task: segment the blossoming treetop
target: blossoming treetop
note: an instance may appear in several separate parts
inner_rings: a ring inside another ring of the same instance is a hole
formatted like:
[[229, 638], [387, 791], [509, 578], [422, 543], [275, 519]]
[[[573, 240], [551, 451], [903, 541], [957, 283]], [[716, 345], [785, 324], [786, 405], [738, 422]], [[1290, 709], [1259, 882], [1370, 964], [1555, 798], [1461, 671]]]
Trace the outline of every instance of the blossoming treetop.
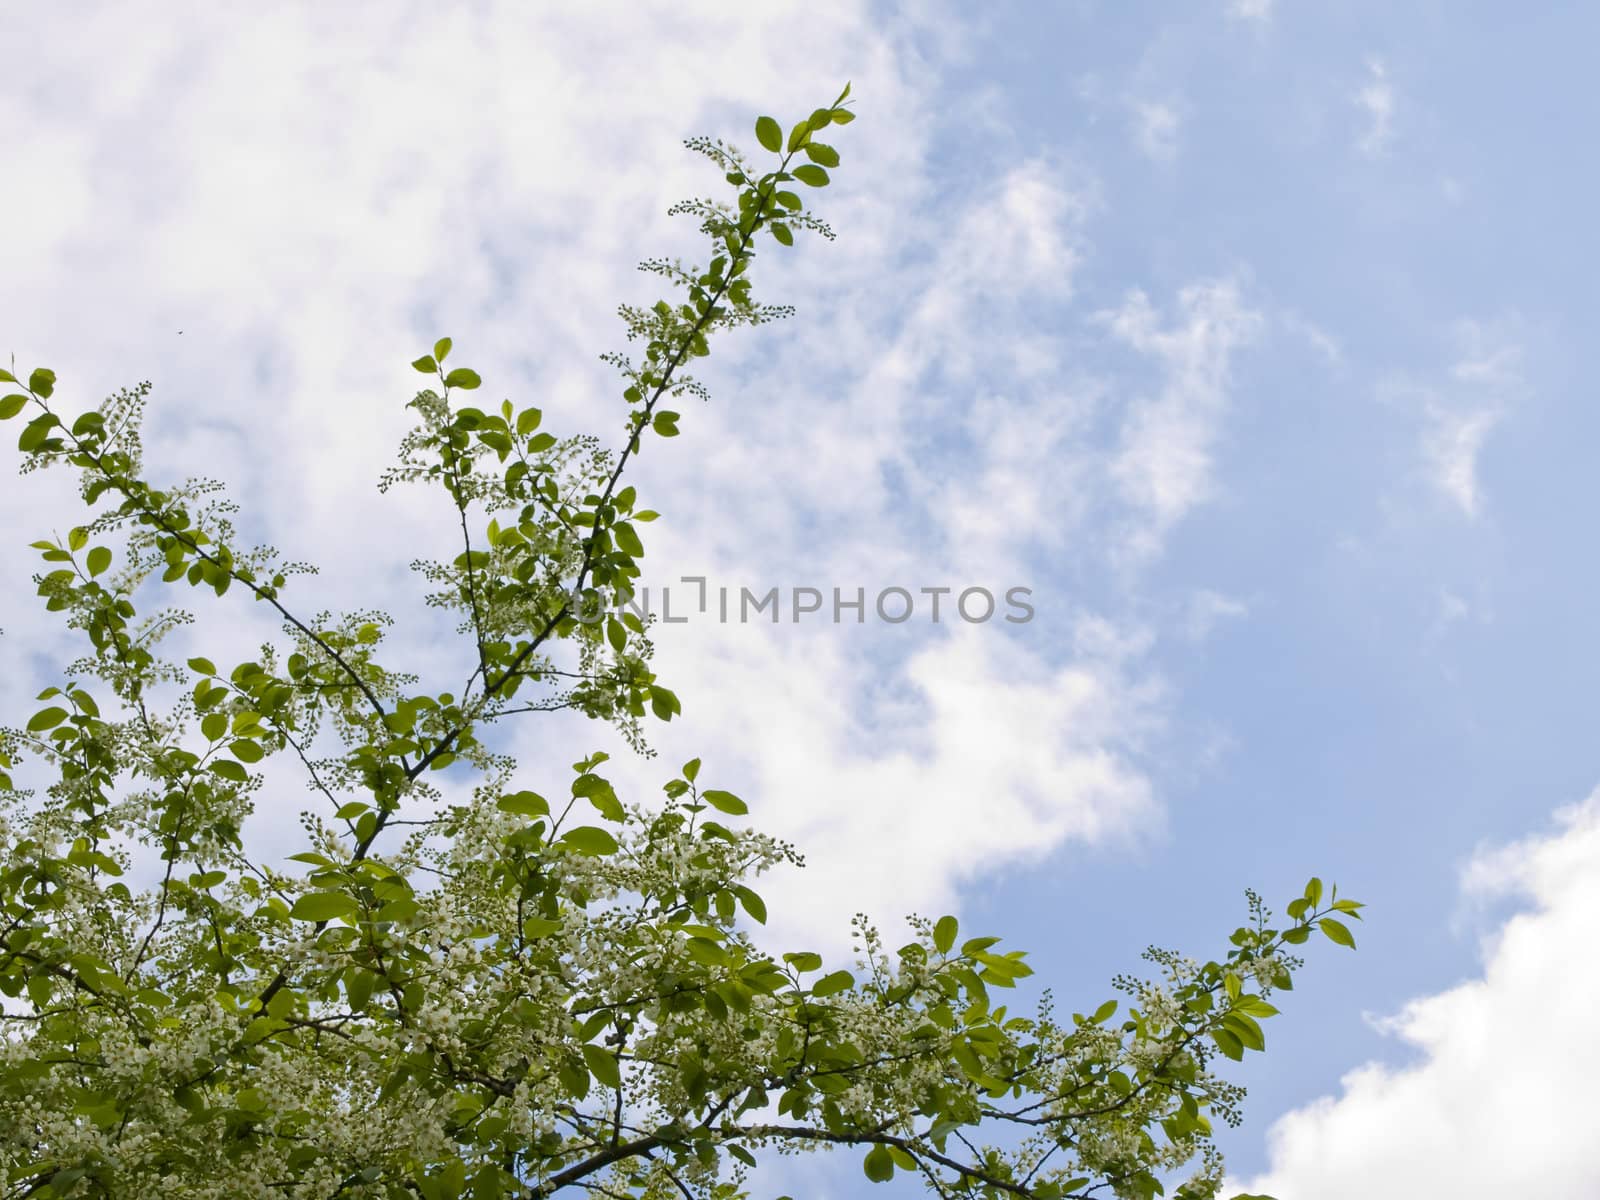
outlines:
[[[63, 539], [39, 541], [38, 595], [87, 645], [0, 748], [0, 1173], [7, 1197], [541, 1198], [569, 1190], [607, 1196], [741, 1197], [763, 1151], [852, 1147], [872, 1181], [909, 1172], [943, 1197], [1153, 1197], [1188, 1167], [1178, 1197], [1214, 1196], [1223, 1174], [1210, 1122], [1236, 1120], [1240, 1092], [1213, 1068], [1264, 1046], [1260, 1024], [1299, 964], [1289, 949], [1318, 931], [1343, 945], [1359, 905], [1312, 881], [1278, 925], [1255, 896], [1225, 955], [1204, 963], [1152, 950], [1156, 981], [1116, 980], [1125, 996], [1063, 1017], [1046, 1001], [1024, 1016], [998, 1000], [1030, 967], [994, 937], [963, 937], [954, 918], [911, 921], [913, 939], [896, 949], [858, 922], [859, 961], [847, 970], [806, 951], [770, 955], [749, 932], [767, 914], [751, 880], [795, 852], [742, 822], [747, 806], [687, 762], [651, 804], [619, 797], [597, 752], [571, 765], [517, 762], [494, 743], [501, 722], [560, 706], [618, 725], [636, 743], [647, 717], [670, 721], [680, 704], [650, 669], [648, 626], [628, 609], [651, 513], [623, 476], [646, 440], [676, 435], [679, 398], [704, 394], [685, 368], [726, 331], [786, 314], [751, 295], [757, 241], [831, 232], [802, 202], [840, 160], [820, 135], [851, 120], [848, 90], [789, 129], [764, 116], [756, 125], [759, 161], [718, 140], [691, 140], [733, 188], [732, 202], [684, 202], [709, 241], [705, 266], [648, 261], [676, 298], [622, 313], [640, 360], [613, 354], [627, 414], [620, 447], [543, 432], [539, 409], [465, 404], [481, 382], [442, 339], [411, 365], [434, 381], [410, 403], [419, 421], [383, 483], [438, 487], [459, 519], [460, 545], [423, 569], [433, 603], [459, 616], [466, 684], [434, 691], [384, 655], [388, 619], [379, 612], [314, 613], [297, 600], [299, 567], [237, 542], [230, 508], [207, 483], [155, 484], [142, 474], [139, 430], [148, 384], [73, 416], [58, 409], [54, 373], [1, 371], [0, 418], [21, 421], [22, 467], [76, 469], [87, 514]], [[281, 636], [246, 660], [159, 657], [162, 639], [188, 618], [159, 597], [182, 585], [272, 608]], [[271, 758], [301, 773], [321, 806], [304, 817], [305, 848], [285, 862], [262, 861], [240, 837]], [[430, 780], [447, 769], [473, 777], [469, 800], [448, 805]], [[129, 885], [137, 846], [160, 865], [147, 887]]]

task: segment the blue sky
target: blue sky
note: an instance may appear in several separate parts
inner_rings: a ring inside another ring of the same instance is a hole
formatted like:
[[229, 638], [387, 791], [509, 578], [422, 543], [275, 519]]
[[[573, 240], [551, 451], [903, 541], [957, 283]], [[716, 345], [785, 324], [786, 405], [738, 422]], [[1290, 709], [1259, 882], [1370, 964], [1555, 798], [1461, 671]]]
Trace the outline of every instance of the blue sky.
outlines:
[[[151, 456], [177, 474], [199, 455], [289, 555], [321, 562], [330, 606], [405, 595], [408, 558], [442, 518], [414, 497], [384, 526], [372, 484], [399, 435], [415, 349], [448, 332], [495, 392], [542, 404], [561, 429], [608, 429], [614, 390], [594, 356], [618, 344], [615, 302], [649, 298], [636, 259], [694, 245], [661, 214], [706, 181], [677, 141], [699, 131], [750, 144], [754, 113], [803, 114], [853, 79], [861, 119], [837, 137], [845, 162], [819, 206], [841, 237], [761, 262], [765, 293], [800, 310], [709, 359], [713, 403], [688, 413], [680, 442], [640, 463], [640, 487], [664, 513], [651, 560], [732, 587], [1031, 586], [1038, 614], [1029, 624], [686, 626], [662, 629], [658, 657], [686, 712], [654, 739], [667, 763], [698, 754], [811, 859], [806, 876], [772, 881], [776, 934], [834, 948], [850, 913], [953, 912], [1022, 946], [1068, 1006], [1092, 1006], [1151, 940], [1209, 956], [1240, 918], [1245, 885], [1281, 902], [1317, 872], [1371, 905], [1358, 954], [1319, 948], [1260, 1059], [1247, 1065], [1247, 1125], [1223, 1140], [1238, 1179], [1284, 1196], [1582, 1194], [1600, 1190], [1600, 1164], [1573, 1083], [1600, 1064], [1581, 1000], [1600, 980], [1580, 950], [1600, 912], [1600, 812], [1593, 698], [1597, 415], [1580, 357], [1594, 323], [1590, 58], [1600, 19], [1580, 7], [1208, 0], [1198, 3], [922, 6], [369, 9], [358, 16], [298, 7], [225, 18], [199, 6], [105, 7], [94, 18], [4, 14], [0, 131], [11, 175], [0, 325], [20, 361], [50, 363], [83, 404], [140, 377], [157, 382]], [[37, 480], [0, 498], [0, 567], [15, 578], [52, 494]], [[533, 756], [610, 735], [556, 723], [518, 743]], [[866, 1192], [853, 1163], [811, 1180], [837, 1196]], [[258, 640], [267, 628], [244, 610], [220, 634]], [[260, 820], [262, 846], [288, 845], [294, 822]], [[7, 641], [46, 634], [7, 604]], [[656, 764], [620, 768], [653, 789]]]

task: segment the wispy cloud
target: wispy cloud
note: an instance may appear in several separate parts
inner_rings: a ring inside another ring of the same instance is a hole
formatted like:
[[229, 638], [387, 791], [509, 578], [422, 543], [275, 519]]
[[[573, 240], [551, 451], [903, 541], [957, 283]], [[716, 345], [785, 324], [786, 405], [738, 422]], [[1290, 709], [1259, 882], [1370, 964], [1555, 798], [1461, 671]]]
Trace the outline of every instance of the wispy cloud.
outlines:
[[1433, 489], [1465, 517], [1474, 518], [1482, 513], [1485, 501], [1480, 475], [1480, 460], [1491, 433], [1500, 425], [1523, 390], [1520, 342], [1514, 333], [1515, 318], [1493, 322], [1461, 320], [1452, 331], [1458, 354], [1448, 370], [1446, 382], [1418, 387], [1422, 418], [1420, 450], [1424, 475]]
[[1135, 143], [1143, 154], [1157, 162], [1170, 162], [1176, 159], [1181, 118], [1177, 109], [1172, 103], [1143, 100], [1134, 100], [1129, 103], [1134, 131]]
[[1330, 366], [1340, 366], [1344, 361], [1344, 353], [1337, 338], [1316, 322], [1292, 310], [1285, 310], [1279, 313], [1275, 323], [1284, 331], [1304, 341]]
[[1427, 426], [1422, 439], [1422, 452], [1426, 471], [1435, 488], [1465, 516], [1476, 517], [1482, 509], [1482, 495], [1478, 472], [1478, 461], [1487, 437], [1501, 418], [1499, 410], [1487, 408], [1456, 408], [1430, 403], [1426, 416]]
[[1250, 609], [1249, 604], [1242, 600], [1210, 589], [1199, 589], [1189, 599], [1182, 629], [1184, 636], [1195, 642], [1204, 641], [1223, 622], [1248, 616]]
[[1260, 314], [1245, 304], [1235, 281], [1222, 280], [1187, 286], [1178, 295], [1175, 315], [1168, 323], [1143, 292], [1133, 292], [1120, 308], [1099, 315], [1117, 339], [1153, 360], [1163, 379], [1155, 394], [1136, 400], [1128, 408], [1122, 424], [1119, 448], [1109, 467], [1110, 480], [1135, 516], [1125, 524], [1124, 556], [1131, 561], [1144, 561], [1158, 549], [1172, 527], [1212, 493], [1213, 450], [1228, 403], [1232, 356], [1256, 335], [1263, 322]]
[[1364, 115], [1365, 123], [1356, 143], [1358, 151], [1367, 157], [1379, 157], [1387, 151], [1394, 137], [1394, 122], [1396, 98], [1386, 65], [1377, 57], [1367, 59], [1367, 80], [1354, 94], [1353, 101]]
[[1274, 8], [1274, 0], [1229, 0], [1226, 13], [1231, 19], [1248, 21], [1265, 22], [1271, 19]]

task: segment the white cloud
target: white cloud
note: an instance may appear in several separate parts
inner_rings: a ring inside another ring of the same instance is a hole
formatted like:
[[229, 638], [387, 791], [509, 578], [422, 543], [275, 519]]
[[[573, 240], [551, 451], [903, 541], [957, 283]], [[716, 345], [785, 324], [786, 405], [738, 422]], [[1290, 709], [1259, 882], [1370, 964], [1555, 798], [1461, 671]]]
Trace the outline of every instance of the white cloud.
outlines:
[[1343, 1077], [1341, 1095], [1325, 1097], [1280, 1119], [1270, 1131], [1270, 1169], [1240, 1187], [1303, 1200], [1341, 1200], [1354, 1194], [1374, 1200], [1407, 1200], [1420, 1195], [1486, 1200], [1509, 1196], [1579, 1197], [1600, 1194], [1600, 1143], [1595, 1140], [1589, 1085], [1600, 1071], [1600, 1039], [1592, 1036], [1594, 997], [1600, 989], [1600, 960], [1591, 952], [1600, 915], [1600, 792], [1559, 814], [1557, 831], [1475, 857], [1463, 875], [1466, 894], [1482, 900], [1524, 897], [1530, 908], [1506, 920], [1485, 944], [1482, 976], [1412, 1002], [1381, 1026], [1420, 1057], [1408, 1067], [1369, 1063]]
[[958, 625], [941, 637], [908, 635], [909, 652], [885, 659], [883, 630], [822, 628], [798, 639], [779, 627], [693, 626], [666, 657], [674, 683], [693, 698], [692, 721], [673, 736], [701, 741], [708, 726], [718, 730], [716, 754], [706, 769], [752, 801], [754, 817], [765, 828], [796, 843], [809, 858], [807, 869], [764, 884], [779, 935], [835, 938], [855, 910], [889, 923], [914, 910], [934, 914], [952, 909], [959, 887], [1004, 864], [1036, 860], [1066, 840], [1098, 843], [1146, 834], [1161, 820], [1150, 786], [1136, 765], [1140, 740], [1158, 726], [1163, 697], [1157, 683], [1140, 677], [1142, 644], [1128, 645], [1089, 619], [1081, 619], [1068, 662], [1051, 666], [1025, 626], [1013, 638], [992, 627]]
[[1384, 63], [1375, 56], [1367, 60], [1368, 80], [1354, 93], [1353, 100], [1365, 116], [1366, 124], [1357, 141], [1358, 151], [1369, 157], [1380, 156], [1387, 151], [1394, 137], [1395, 92]]
[[1211, 494], [1213, 450], [1227, 406], [1232, 356], [1255, 336], [1262, 322], [1260, 314], [1246, 306], [1234, 281], [1224, 280], [1188, 286], [1179, 293], [1175, 318], [1167, 325], [1143, 291], [1132, 293], [1121, 308], [1100, 315], [1117, 339], [1152, 358], [1164, 377], [1156, 394], [1130, 404], [1122, 425], [1120, 449], [1110, 466], [1110, 479], [1135, 516], [1126, 526], [1124, 554], [1136, 562], [1154, 554], [1171, 528]]

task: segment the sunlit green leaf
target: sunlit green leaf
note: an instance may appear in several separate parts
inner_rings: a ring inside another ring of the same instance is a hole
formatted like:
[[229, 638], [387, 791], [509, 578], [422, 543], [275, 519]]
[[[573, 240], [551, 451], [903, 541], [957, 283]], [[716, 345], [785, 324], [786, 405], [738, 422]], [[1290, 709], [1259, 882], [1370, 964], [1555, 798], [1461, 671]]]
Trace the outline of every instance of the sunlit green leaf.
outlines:
[[565, 832], [559, 840], [562, 845], [577, 853], [588, 856], [601, 856], [613, 854], [618, 850], [618, 844], [613, 836], [605, 830], [598, 827], [588, 826], [580, 826]]
[[1337, 919], [1329, 917], [1318, 920], [1318, 927], [1329, 939], [1337, 944], [1351, 948], [1355, 948], [1356, 943], [1353, 935], [1349, 928]]
[[55, 727], [65, 720], [68, 715], [67, 710], [59, 707], [49, 707], [36, 713], [27, 724], [27, 730], [34, 733], [46, 731]]
[[359, 911], [359, 904], [350, 896], [340, 892], [320, 891], [305, 894], [296, 899], [289, 913], [294, 919], [315, 922], [327, 921], [351, 915]]

